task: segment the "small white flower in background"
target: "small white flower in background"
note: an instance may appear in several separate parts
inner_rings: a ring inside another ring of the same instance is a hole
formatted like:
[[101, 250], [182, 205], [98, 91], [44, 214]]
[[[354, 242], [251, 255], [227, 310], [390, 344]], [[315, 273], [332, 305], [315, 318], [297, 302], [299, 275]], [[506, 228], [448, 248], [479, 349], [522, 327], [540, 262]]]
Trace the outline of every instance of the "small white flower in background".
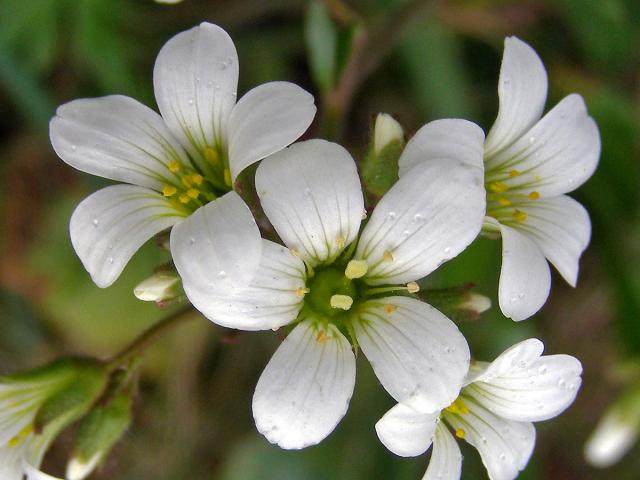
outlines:
[[157, 2], [155, 3], [170, 4], [175, 4], [180, 3], [184, 0], [154, 0]]
[[460, 478], [462, 457], [454, 436], [465, 440], [476, 448], [492, 480], [512, 480], [526, 466], [534, 448], [536, 435], [532, 422], [546, 420], [557, 416], [573, 402], [580, 386], [582, 368], [579, 360], [567, 355], [541, 356], [544, 346], [538, 339], [528, 339], [509, 348], [491, 363], [479, 362], [472, 363], [465, 385], [457, 399], [444, 410], [428, 414], [420, 413], [401, 403], [389, 410], [375, 426], [381, 442], [395, 454], [406, 457], [422, 455], [433, 443], [433, 452], [424, 480], [456, 480]]
[[[161, 116], [132, 98], [116, 95], [99, 98], [76, 100], [60, 106], [50, 125], [50, 138], [55, 151], [65, 162], [82, 171], [129, 184], [107, 187], [89, 196], [75, 210], [70, 223], [71, 240], [77, 253], [96, 284], [103, 288], [114, 282], [137, 249], [155, 234], [180, 222], [200, 207], [230, 191], [236, 178], [245, 168], [295, 141], [310, 126], [316, 110], [312, 96], [296, 85], [286, 82], [270, 82], [252, 89], [236, 103], [238, 60], [235, 46], [226, 32], [215, 24], [204, 23], [175, 36], [161, 48], [154, 67], [154, 89]], [[249, 270], [257, 267], [261, 245], [257, 242], [247, 246], [244, 262]]]
[[588, 462], [596, 467], [605, 468], [617, 463], [634, 445], [640, 435], [640, 384], [636, 386], [624, 394], [609, 407], [599, 422], [585, 446], [584, 454]]
[[[385, 389], [397, 400], [406, 402], [423, 411], [439, 410], [453, 401], [468, 369], [469, 351], [465, 339], [451, 321], [433, 307], [410, 296], [420, 289], [415, 281], [434, 271], [442, 263], [458, 255], [478, 235], [483, 221], [485, 196], [482, 184], [482, 131], [469, 121], [455, 121], [469, 149], [462, 149], [453, 143], [419, 170], [396, 183], [383, 197], [360, 232], [365, 207], [356, 165], [347, 151], [338, 145], [317, 139], [298, 143], [264, 160], [256, 173], [256, 189], [265, 213], [287, 248], [263, 239], [261, 265], [248, 288], [236, 289], [222, 281], [229, 274], [226, 265], [242, 254], [242, 234], [235, 234], [233, 225], [227, 224], [223, 237], [213, 238], [208, 231], [226, 223], [222, 217], [236, 199], [222, 199], [198, 211], [203, 220], [176, 225], [171, 238], [172, 251], [185, 252], [174, 257], [186, 293], [193, 305], [212, 321], [227, 327], [249, 330], [273, 329], [297, 323], [272, 358], [260, 378], [252, 402], [257, 428], [269, 441], [287, 449], [303, 448], [325, 439], [345, 414], [355, 383], [355, 358], [347, 334], [360, 346]], [[427, 135], [419, 132], [402, 155], [413, 155], [426, 142], [438, 141], [427, 133], [435, 127], [426, 125]], [[210, 248], [211, 241], [218, 242], [217, 248]]]
[[600, 136], [594, 120], [589, 116], [581, 95], [570, 94], [542, 117], [547, 95], [547, 75], [541, 60], [532, 48], [517, 38], [506, 38], [499, 82], [499, 113], [485, 143], [485, 178], [487, 194], [487, 219], [484, 231], [502, 236], [502, 267], [499, 285], [499, 302], [501, 310], [508, 317], [519, 322], [536, 313], [546, 301], [550, 288], [550, 270], [547, 261], [551, 262], [570, 285], [576, 286], [580, 257], [590, 239], [591, 226], [588, 214], [581, 204], [563, 194], [575, 190], [593, 174], [600, 155]]

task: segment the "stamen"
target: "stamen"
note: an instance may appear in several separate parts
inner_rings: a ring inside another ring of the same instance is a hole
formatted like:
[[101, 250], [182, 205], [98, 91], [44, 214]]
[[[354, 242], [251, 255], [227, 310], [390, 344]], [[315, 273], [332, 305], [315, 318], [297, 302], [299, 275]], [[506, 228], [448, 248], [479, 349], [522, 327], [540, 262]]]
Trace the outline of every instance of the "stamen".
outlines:
[[408, 292], [413, 294], [419, 292], [420, 290], [420, 286], [415, 282], [410, 282], [406, 284]]
[[345, 272], [345, 276], [349, 279], [354, 279], [363, 277], [367, 273], [368, 269], [368, 263], [364, 260], [350, 260], [346, 268]]
[[199, 174], [195, 174], [191, 175], [191, 180], [194, 185], [199, 186], [203, 183], [203, 177]]
[[345, 238], [342, 236], [337, 236], [335, 241], [338, 248], [341, 249], [344, 247], [345, 243]]
[[386, 314], [390, 315], [397, 310], [397, 306], [391, 304], [387, 304], [384, 306], [384, 310]]
[[513, 178], [521, 175], [521, 172], [517, 170], [514, 169], [509, 172], [509, 176]]
[[457, 398], [452, 404], [445, 408], [445, 410], [451, 413], [458, 414], [467, 414], [469, 413], [469, 409], [465, 404], [460, 398]]
[[533, 191], [529, 193], [528, 197], [532, 200], [536, 200], [540, 198], [540, 196], [539, 192], [535, 191]]
[[171, 161], [167, 166], [169, 170], [169, 171], [174, 173], [179, 171], [180, 169], [180, 164], [179, 162], [174, 160], [175, 161]]
[[191, 180], [191, 176], [189, 175], [185, 175], [181, 177], [181, 181], [185, 187], [189, 188], [190, 187], [193, 185]]
[[324, 330], [320, 330], [317, 335], [316, 339], [317, 343], [321, 344], [323, 343], [329, 338]]
[[459, 438], [464, 439], [466, 435], [465, 430], [461, 428], [459, 428], [455, 430], [455, 436]]
[[497, 193], [502, 193], [508, 190], [509, 186], [501, 182], [493, 182], [489, 184], [489, 188], [492, 192]]
[[346, 295], [336, 294], [331, 297], [330, 302], [330, 306], [333, 308], [341, 309], [346, 311], [350, 309], [353, 304], [353, 300], [350, 296]]
[[387, 262], [391, 262], [395, 259], [394, 258], [392, 254], [389, 250], [385, 250], [383, 253], [383, 261]]
[[295, 248], [291, 248], [290, 251], [294, 257], [300, 257], [300, 251]]
[[511, 205], [511, 201], [504, 197], [500, 197], [498, 200], [499, 204], [503, 206], [507, 206]]
[[9, 447], [15, 447], [19, 445], [33, 430], [33, 424], [28, 424], [19, 432], [5, 444]]
[[192, 188], [190, 188], [186, 193], [188, 197], [189, 197], [192, 199], [197, 199], [200, 193], [199, 190]]
[[177, 188], [171, 185], [165, 185], [163, 188], [162, 192], [165, 197], [170, 197], [177, 193]]
[[310, 292], [310, 289], [305, 287], [298, 287], [295, 291], [296, 296], [300, 298], [304, 297], [306, 294]]
[[210, 147], [205, 147], [204, 152], [205, 159], [216, 166], [219, 166], [220, 162], [220, 155], [217, 150], [214, 149]]
[[230, 171], [228, 168], [225, 168], [224, 171], [224, 181], [226, 186], [231, 187], [232, 185], [232, 183]]
[[188, 203], [191, 199], [186, 193], [182, 193], [179, 197], [179, 201], [184, 204]]
[[516, 221], [520, 223], [522, 223], [526, 221], [527, 217], [528, 217], [526, 213], [520, 210], [516, 209], [513, 213], [513, 216]]

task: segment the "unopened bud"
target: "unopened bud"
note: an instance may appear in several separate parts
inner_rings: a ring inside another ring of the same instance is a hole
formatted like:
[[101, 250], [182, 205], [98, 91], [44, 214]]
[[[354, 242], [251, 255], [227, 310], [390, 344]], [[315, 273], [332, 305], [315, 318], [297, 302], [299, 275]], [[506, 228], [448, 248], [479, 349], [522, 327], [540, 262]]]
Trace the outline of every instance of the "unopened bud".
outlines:
[[376, 118], [374, 129], [374, 137], [373, 141], [374, 151], [376, 155], [379, 155], [386, 146], [393, 142], [400, 144], [404, 143], [404, 132], [402, 127], [391, 115], [384, 113], [379, 113]]
[[491, 307], [491, 301], [488, 297], [474, 292], [470, 292], [463, 297], [463, 301], [457, 305], [458, 309], [471, 311], [478, 315], [490, 309]]
[[181, 280], [177, 273], [166, 271], [160, 271], [155, 273], [143, 281], [134, 288], [134, 295], [139, 299], [143, 301], [165, 302], [176, 298], [182, 294]]

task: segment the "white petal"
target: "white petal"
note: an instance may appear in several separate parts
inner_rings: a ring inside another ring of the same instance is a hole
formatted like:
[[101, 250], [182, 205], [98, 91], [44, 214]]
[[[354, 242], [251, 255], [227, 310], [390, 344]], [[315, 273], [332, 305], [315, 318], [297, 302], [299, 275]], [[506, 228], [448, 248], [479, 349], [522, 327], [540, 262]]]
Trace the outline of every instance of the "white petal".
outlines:
[[303, 262], [284, 247], [267, 240], [262, 240], [262, 254], [259, 267], [246, 288], [239, 288], [235, 291], [229, 291], [220, 285], [219, 279], [215, 273], [204, 271], [199, 276], [189, 277], [189, 282], [185, 282], [185, 292], [193, 305], [208, 318], [220, 326], [245, 330], [255, 330], [276, 329], [295, 320], [303, 304], [303, 296], [298, 292], [305, 287], [305, 268]]
[[535, 446], [536, 433], [533, 424], [526, 422], [518, 422], [504, 419], [492, 413], [465, 396], [464, 401], [470, 411], [465, 414], [452, 414], [445, 411], [444, 418], [454, 429], [463, 429], [465, 440], [477, 449], [486, 468], [491, 480], [510, 480], [515, 479], [520, 471], [526, 466]]
[[515, 37], [506, 37], [499, 81], [498, 91], [500, 103], [498, 116], [487, 137], [486, 146], [487, 155], [489, 156], [509, 145], [538, 121], [543, 112], [547, 94], [547, 76], [545, 68], [536, 52], [527, 44]]
[[256, 87], [243, 96], [233, 109], [229, 119], [228, 134], [229, 164], [233, 181], [248, 166], [263, 158], [284, 148], [293, 142], [305, 132], [313, 120], [316, 110], [313, 96], [293, 83], [285, 82], [271, 82]]
[[536, 339], [528, 339], [510, 348], [502, 354], [493, 362], [464, 390], [465, 394], [472, 397], [479, 403], [499, 416], [513, 420], [535, 422], [549, 419], [558, 415], [573, 403], [581, 384], [582, 366], [578, 360], [568, 355], [558, 355], [542, 356], [542, 343]]
[[614, 408], [607, 412], [599, 422], [585, 446], [585, 456], [588, 462], [597, 467], [604, 468], [608, 467], [618, 462], [633, 446], [637, 440], [640, 433], [640, 420], [637, 413], [634, 412], [636, 418], [631, 417], [622, 410]]
[[207, 147], [222, 147], [225, 141], [228, 118], [235, 103], [238, 77], [238, 60], [235, 47], [229, 35], [220, 27], [206, 22], [196, 27], [178, 34], [168, 41], [159, 52], [154, 69], [154, 87], [156, 99], [161, 113], [170, 129], [187, 150], [197, 159], [201, 159], [200, 153]]
[[368, 284], [399, 284], [419, 279], [429, 274], [444, 262], [456, 256], [475, 239], [481, 228], [485, 212], [485, 192], [482, 181], [482, 170], [450, 159], [433, 159], [412, 170], [410, 175], [404, 176], [386, 193], [373, 212], [360, 237], [355, 257], [368, 261], [369, 269], [365, 278]]
[[346, 412], [353, 392], [355, 380], [355, 358], [348, 340], [331, 324], [326, 327], [316, 325], [309, 321], [303, 321], [289, 334], [268, 363], [258, 382], [253, 399], [253, 413], [257, 428], [270, 442], [286, 449], [300, 449], [318, 443], [331, 433]]
[[238, 194], [232, 191], [200, 208], [183, 222], [172, 230], [170, 242], [172, 256], [178, 272], [182, 278], [185, 291], [189, 295], [193, 291], [205, 291], [230, 293], [247, 287], [259, 266], [262, 248], [262, 240], [257, 226], [250, 210]]
[[397, 404], [384, 415], [375, 425], [376, 431], [380, 440], [391, 452], [403, 457], [411, 457], [420, 455], [425, 452], [431, 445], [434, 434], [439, 421], [440, 411], [436, 411], [432, 413], [420, 413], [403, 404]]
[[469, 121], [458, 119], [441, 119], [429, 123], [420, 128], [407, 144], [399, 159], [399, 176], [402, 177], [414, 167], [436, 159], [450, 159], [476, 167], [483, 168], [483, 151], [484, 133], [480, 127]]
[[353, 325], [358, 342], [383, 386], [395, 400], [425, 413], [437, 411], [451, 404], [458, 394], [469, 366], [469, 350], [466, 341], [454, 323], [436, 309], [425, 303], [408, 297], [389, 297], [367, 302], [361, 306]]
[[433, 451], [428, 468], [422, 480], [459, 480], [461, 475], [462, 457], [459, 447], [456, 441], [445, 426], [442, 423], [437, 426], [433, 443]]
[[518, 171], [521, 175], [501, 179], [511, 190], [520, 189], [526, 192], [534, 190], [544, 197], [558, 195], [574, 190], [584, 183], [593, 173], [597, 165], [600, 153], [600, 137], [596, 123], [588, 114], [582, 97], [573, 93], [562, 100], [534, 126], [509, 147], [491, 158], [485, 165], [489, 179], [492, 170], [499, 170], [503, 172]]
[[566, 281], [572, 286], [576, 285], [579, 268], [579, 258], [588, 245], [591, 234], [591, 224], [588, 212], [583, 206], [571, 198], [564, 195], [556, 197], [528, 202], [520, 209], [527, 214], [526, 222], [516, 225], [518, 229], [527, 234], [537, 245], [549, 261], [555, 266]]
[[167, 164], [173, 160], [189, 165], [189, 161], [183, 149], [171, 134], [158, 114], [144, 105], [128, 97], [115, 95], [99, 98], [74, 100], [59, 107], [54, 118], [50, 121], [50, 137], [53, 147], [60, 158], [70, 165], [84, 172], [115, 180], [161, 190], [164, 184], [180, 181], [174, 173], [169, 172]]
[[0, 448], [0, 478], [3, 480], [23, 480], [22, 457], [24, 449], [22, 446], [12, 447], [5, 445]]
[[26, 473], [27, 480], [64, 480], [57, 477], [52, 476], [41, 471], [37, 468], [33, 466], [26, 462], [24, 462], [23, 466], [25, 475]]
[[299, 252], [303, 259], [313, 265], [333, 260], [356, 238], [364, 209], [362, 192], [355, 164], [349, 153], [339, 145], [322, 140], [311, 140], [297, 143], [263, 161], [257, 170], [255, 184], [264, 211], [281, 238], [287, 246]]
[[185, 214], [179, 211], [162, 195], [146, 188], [129, 185], [115, 185], [99, 190], [82, 201], [74, 211], [70, 221], [70, 234], [72, 243], [76, 252], [95, 283], [102, 288], [109, 286], [117, 279], [132, 256], [144, 243], [156, 234], [174, 225], [182, 220]]
[[548, 297], [550, 289], [550, 270], [543, 253], [533, 241], [523, 234], [513, 228], [500, 224], [502, 239], [502, 265], [499, 283], [499, 302], [500, 308], [504, 315], [516, 321], [520, 321], [528, 318], [537, 312], [544, 304]]

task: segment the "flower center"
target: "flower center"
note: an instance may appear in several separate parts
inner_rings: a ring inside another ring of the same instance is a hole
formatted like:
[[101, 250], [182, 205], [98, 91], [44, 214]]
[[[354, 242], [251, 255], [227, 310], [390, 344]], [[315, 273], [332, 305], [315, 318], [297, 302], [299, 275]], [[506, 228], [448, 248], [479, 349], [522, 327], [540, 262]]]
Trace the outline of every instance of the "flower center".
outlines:
[[321, 270], [316, 270], [314, 277], [309, 281], [308, 286], [309, 292], [305, 297], [305, 303], [316, 313], [332, 318], [340, 315], [349, 310], [353, 304], [354, 299], [358, 296], [358, 287], [354, 281], [345, 274], [345, 271], [332, 267], [328, 267]]
[[540, 196], [538, 191], [528, 189], [526, 184], [519, 184], [515, 185], [509, 181], [523, 175], [520, 171], [514, 169], [504, 172], [487, 172], [485, 185], [487, 197], [487, 215], [494, 218], [503, 224], [520, 224], [526, 222], [528, 215], [522, 208], [527, 206], [531, 201], [539, 200]]

